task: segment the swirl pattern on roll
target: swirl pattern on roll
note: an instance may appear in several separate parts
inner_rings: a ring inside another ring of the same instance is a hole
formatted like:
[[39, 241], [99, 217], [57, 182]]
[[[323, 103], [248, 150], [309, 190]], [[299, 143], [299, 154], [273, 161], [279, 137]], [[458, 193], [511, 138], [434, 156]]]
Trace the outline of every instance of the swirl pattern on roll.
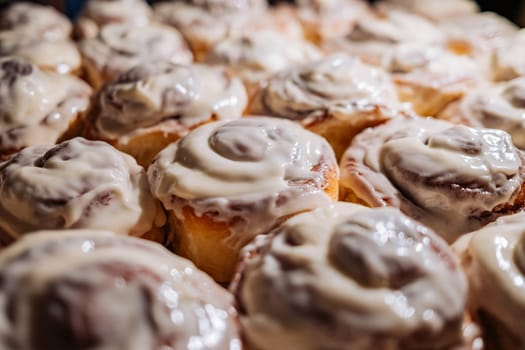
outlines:
[[265, 114], [300, 121], [306, 125], [329, 114], [334, 115], [343, 119], [361, 109], [366, 108], [371, 104], [380, 105], [397, 103], [397, 95], [389, 76], [381, 70], [373, 68], [345, 55], [334, 55], [327, 58], [284, 71], [269, 80], [268, 84], [257, 95], [251, 112], [255, 114]]
[[492, 129], [476, 129], [432, 119], [412, 118], [392, 121], [358, 135], [341, 160], [342, 186], [350, 189], [362, 200], [372, 206], [397, 206], [408, 215], [428, 225], [450, 242], [462, 234], [476, 229], [509, 211], [516, 211], [523, 207], [521, 196], [524, 175], [522, 154], [512, 144], [510, 136], [503, 131]]
[[149, 64], [140, 65], [123, 74], [115, 81], [104, 86], [98, 95], [96, 102], [94, 120], [91, 120], [98, 135], [108, 139], [112, 139], [147, 128], [158, 127], [162, 128], [163, 122], [174, 122], [186, 131], [212, 118], [219, 119], [235, 119], [241, 117], [247, 102], [246, 92], [242, 83], [239, 79], [233, 77], [222, 68], [199, 65], [182, 65], [158, 62]]
[[139, 64], [150, 62], [168, 62], [188, 64], [192, 62], [192, 55], [179, 32], [166, 26], [153, 23], [147, 26], [137, 26], [127, 23], [113, 23], [103, 27], [95, 38], [87, 39], [80, 42], [79, 47], [85, 59], [106, 76], [106, 80], [110, 80]]
[[367, 63], [377, 65], [381, 64], [383, 56], [390, 52], [402, 43], [439, 44], [444, 41], [443, 35], [434, 24], [421, 17], [401, 11], [392, 11], [382, 16], [369, 16], [360, 18], [346, 36], [340, 37], [325, 43], [326, 48], [331, 51], [342, 51], [358, 57]]
[[130, 23], [136, 26], [143, 26], [149, 23], [153, 14], [151, 9], [145, 0], [126, 0], [122, 1], [108, 0], [89, 0], [86, 4], [76, 22], [76, 28], [77, 34], [81, 37], [91, 37], [96, 36], [100, 27], [109, 23], [118, 22], [125, 22]]
[[279, 348], [309, 350], [324, 348], [337, 349], [449, 349], [462, 343], [461, 326], [467, 295], [466, 279], [455, 257], [445, 243], [429, 229], [404, 215], [394, 208], [369, 208], [347, 203], [336, 204], [298, 215], [286, 221], [269, 236], [257, 240], [245, 250], [245, 257], [241, 260], [238, 278], [232, 289], [237, 300], [241, 324], [248, 340], [255, 348], [263, 350]]
[[216, 221], [232, 222], [231, 244], [238, 249], [248, 242], [253, 236], [271, 228], [282, 217], [302, 211], [312, 209], [332, 200], [323, 190], [328, 186], [327, 175], [338, 176], [337, 163], [329, 144], [322, 138], [289, 121], [262, 117], [253, 117], [229, 122], [225, 121], [214, 122], [197, 128], [177, 142], [164, 149], [148, 169], [148, 174], [153, 194], [160, 199], [166, 209], [173, 210], [179, 220], [183, 220], [182, 209], [186, 206], [193, 208], [197, 215], [210, 214]]
[[190, 262], [172, 254], [160, 246], [147, 241], [129, 237], [116, 236], [104, 231], [73, 230], [67, 232], [45, 231], [29, 236], [0, 254], [0, 277], [4, 282], [0, 288], [0, 346], [5, 350], [26, 349], [54, 350], [59, 349], [97, 349], [118, 350], [171, 349], [176, 350], [189, 349], [197, 345], [201, 349], [234, 350], [241, 348], [231, 296]]
[[0, 151], [4, 153], [17, 150], [28, 145], [37, 144], [55, 143], [60, 136], [66, 131], [77, 116], [88, 108], [91, 89], [86, 83], [74, 77], [42, 71], [35, 66], [22, 59], [9, 57], [0, 59], [0, 98], [3, 102], [0, 106]]
[[[524, 347], [525, 337], [521, 324], [525, 310], [525, 286], [523, 282], [525, 274], [525, 231], [523, 227], [525, 220], [524, 213], [514, 215], [502, 217], [495, 222], [481, 229], [461, 238], [454, 246], [460, 255], [469, 280], [469, 303], [473, 313], [495, 319], [498, 324], [506, 328], [519, 344], [512, 348]], [[491, 341], [506, 343], [503, 339], [492, 339]], [[486, 331], [490, 333], [496, 329]]]
[[251, 83], [259, 83], [262, 79], [266, 79], [272, 74], [297, 64], [317, 60], [321, 57], [321, 53], [311, 44], [305, 41], [298, 39], [291, 39], [284, 36], [276, 31], [260, 31], [258, 32], [248, 32], [235, 37], [230, 37], [221, 41], [212, 49], [207, 58], [207, 62], [227, 65], [245, 81]]
[[458, 108], [453, 108], [450, 113], [457, 112], [463, 123], [466, 123], [476, 127], [484, 127], [500, 129], [506, 131], [511, 135], [513, 143], [521, 149], [525, 149], [525, 127], [523, 124], [523, 116], [525, 112], [525, 78], [518, 78], [507, 82], [498, 84], [476, 90], [464, 97], [459, 103]]
[[14, 240], [28, 232], [40, 229], [61, 229], [80, 228], [107, 229], [122, 234], [140, 236], [151, 230], [157, 215], [157, 204], [149, 191], [147, 178], [144, 169], [136, 164], [134, 159], [103, 142], [75, 138], [55, 146], [33, 146], [26, 148], [4, 163], [0, 164], [0, 228], [4, 241]]
[[174, 26], [181, 31], [192, 46], [195, 52], [204, 49], [208, 46], [213, 44], [226, 37], [252, 20], [255, 20], [257, 16], [264, 15], [264, 11], [267, 6], [266, 1], [260, 0], [242, 0], [238, 1], [208, 0], [192, 0], [180, 2], [162, 2], [155, 5], [154, 10], [155, 14], [161, 21]]
[[28, 2], [17, 2], [0, 11], [0, 32], [11, 31], [17, 32], [21, 35], [43, 38], [46, 40], [62, 40], [70, 37], [72, 29], [72, 25], [68, 19], [63, 15], [50, 6], [45, 6]]

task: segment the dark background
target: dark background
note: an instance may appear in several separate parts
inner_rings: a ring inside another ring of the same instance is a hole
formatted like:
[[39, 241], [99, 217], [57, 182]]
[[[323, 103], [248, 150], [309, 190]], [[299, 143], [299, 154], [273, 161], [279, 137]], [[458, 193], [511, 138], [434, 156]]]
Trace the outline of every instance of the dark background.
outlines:
[[[525, 0], [521, 1], [522, 0], [479, 0], [478, 2], [482, 10], [487, 11], [493, 11], [498, 13], [521, 25], [525, 25], [525, 23], [521, 23], [520, 18], [525, 18], [522, 14], [522, 10], [525, 10]], [[84, 0], [51, 0], [49, 1], [37, 1], [43, 3], [50, 3], [58, 7], [67, 13], [70, 17], [74, 18], [74, 17], [82, 6]], [[0, 4], [4, 5], [14, 1], [4, 0], [0, 0]], [[440, 1], [438, 0], [419, 0], [422, 1]], [[277, 2], [280, 0], [268, 0], [271, 2]]]

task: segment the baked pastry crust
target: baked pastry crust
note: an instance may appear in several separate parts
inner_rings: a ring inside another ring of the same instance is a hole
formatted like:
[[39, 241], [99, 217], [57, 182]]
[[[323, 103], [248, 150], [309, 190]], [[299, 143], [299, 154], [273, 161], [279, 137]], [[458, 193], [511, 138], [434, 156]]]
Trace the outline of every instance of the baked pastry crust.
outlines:
[[525, 173], [523, 154], [512, 145], [510, 136], [503, 131], [492, 129], [475, 129], [429, 118], [414, 117], [407, 119], [398, 119], [364, 131], [356, 137], [341, 159], [341, 198], [348, 201], [358, 200], [369, 206], [392, 206], [400, 208], [402, 212], [432, 228], [450, 243], [461, 235], [481, 227], [503, 215], [511, 214], [523, 210], [525, 191], [523, 184]]
[[220, 121], [201, 126], [161, 151], [147, 171], [152, 191], [169, 212], [171, 229], [176, 236], [175, 252], [189, 258], [218, 281], [227, 282], [231, 279], [240, 249], [257, 235], [266, 233], [289, 216], [324, 205], [337, 198], [339, 172], [333, 152], [325, 140], [289, 121], [260, 117], [253, 117], [232, 121]]
[[70, 136], [75, 136], [79, 124], [88, 108], [92, 89], [85, 83], [76, 77], [43, 71], [23, 59], [14, 57], [0, 58], [0, 97], [3, 102], [0, 106], [0, 112], [3, 117], [0, 121], [0, 160], [27, 146], [39, 144], [52, 144]]
[[247, 105], [246, 91], [241, 81], [230, 74], [223, 68], [200, 65], [181, 65], [170, 63], [151, 63], [138, 66], [123, 74], [115, 81], [107, 84], [101, 89], [95, 98], [84, 129], [85, 135], [89, 138], [105, 140], [124, 152], [133, 156], [139, 164], [147, 168], [153, 159], [162, 149], [186, 134], [193, 128], [215, 120], [233, 120], [241, 117]]

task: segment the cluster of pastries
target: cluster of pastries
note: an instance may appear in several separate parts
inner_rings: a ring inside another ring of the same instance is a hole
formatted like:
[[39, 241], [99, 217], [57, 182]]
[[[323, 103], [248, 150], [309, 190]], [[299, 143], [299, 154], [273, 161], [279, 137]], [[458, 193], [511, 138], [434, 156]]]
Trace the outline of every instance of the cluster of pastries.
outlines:
[[361, 0], [306, 0], [270, 6], [263, 0], [195, 0], [158, 2], [152, 7], [142, 0], [90, 0], [74, 23], [50, 7], [20, 2], [0, 11], [0, 348], [4, 350], [244, 350], [517, 350], [525, 348], [525, 130], [525, 33], [495, 13], [481, 12], [470, 0], [381, 0], [371, 5]]

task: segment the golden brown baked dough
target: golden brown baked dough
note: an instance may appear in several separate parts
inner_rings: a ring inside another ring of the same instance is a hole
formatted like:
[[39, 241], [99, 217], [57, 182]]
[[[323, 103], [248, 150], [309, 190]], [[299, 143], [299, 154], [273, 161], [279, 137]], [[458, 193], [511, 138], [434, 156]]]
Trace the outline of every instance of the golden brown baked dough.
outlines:
[[517, 212], [524, 208], [525, 190], [524, 181], [525, 171], [523, 154], [513, 146], [509, 135], [503, 131], [492, 129], [475, 129], [429, 118], [398, 119], [364, 131], [356, 137], [341, 159], [341, 191], [343, 200], [363, 203], [369, 206], [393, 206], [432, 228], [449, 242], [456, 240], [460, 235], [481, 227], [501, 216]]
[[165, 217], [160, 204], [150, 193], [146, 174], [143, 168], [137, 165], [133, 158], [100, 141], [90, 141], [80, 138], [74, 138], [55, 146], [51, 145], [30, 146], [21, 151], [8, 160], [0, 164], [0, 242], [5, 245], [32, 231], [43, 229], [52, 229], [57, 230], [82, 228], [111, 230], [120, 234], [147, 238], [163, 243], [168, 243], [169, 237], [164, 234]]
[[192, 62], [192, 55], [180, 33], [176, 30], [167, 26], [152, 23], [143, 27], [128, 23], [112, 23], [103, 27], [96, 37], [82, 40], [79, 44], [80, 51], [82, 55], [88, 80], [94, 87], [98, 88], [104, 83], [116, 79], [119, 75], [140, 64], [152, 62], [167, 62], [187, 64]]
[[169, 213], [171, 229], [176, 236], [175, 252], [189, 258], [218, 281], [225, 282], [230, 280], [241, 248], [257, 235], [265, 233], [289, 216], [324, 205], [337, 198], [337, 182], [339, 173], [333, 152], [325, 140], [292, 122], [273, 118], [253, 117], [232, 121], [221, 121], [207, 124], [196, 129], [161, 151], [147, 171], [153, 194], [161, 201]]
[[0, 59], [0, 116], [0, 159], [5, 158], [11, 154], [29, 145], [44, 144], [53, 144], [60, 140], [76, 134], [78, 126], [89, 105], [91, 89], [86, 83], [75, 77], [41, 70], [34, 65], [21, 58], [9, 57]]
[[357, 59], [344, 55], [334, 55], [329, 57], [287, 69], [275, 75], [256, 94], [249, 108], [250, 113], [256, 115], [266, 115], [296, 121], [308, 129], [326, 138], [339, 158], [350, 143], [355, 134], [368, 127], [376, 125], [397, 116], [399, 107], [396, 92], [390, 78], [385, 72], [362, 63]]
[[137, 66], [123, 74], [115, 81], [104, 85], [95, 98], [84, 129], [86, 135], [90, 138], [105, 140], [124, 152], [133, 156], [139, 164], [147, 168], [159, 151], [196, 127], [211, 121], [236, 119], [241, 117], [247, 103], [246, 91], [241, 81], [230, 74], [223, 68], [200, 65], [183, 65], [156, 62]]

